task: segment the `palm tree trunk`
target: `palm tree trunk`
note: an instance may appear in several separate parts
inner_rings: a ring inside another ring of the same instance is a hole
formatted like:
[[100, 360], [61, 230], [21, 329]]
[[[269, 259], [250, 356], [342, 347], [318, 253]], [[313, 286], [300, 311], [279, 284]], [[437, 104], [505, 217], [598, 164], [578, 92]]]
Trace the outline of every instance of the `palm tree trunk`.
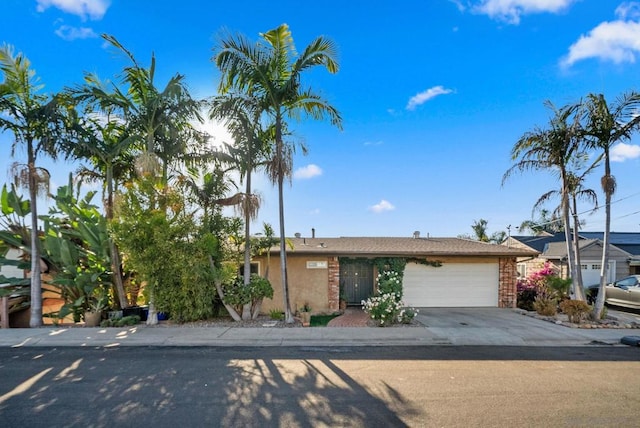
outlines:
[[[245, 235], [244, 262], [243, 281], [245, 286], [250, 285], [251, 265], [250, 267], [251, 259], [250, 230], [250, 209], [251, 181], [251, 164], [249, 166], [246, 178], [246, 183], [244, 203]], [[249, 302], [243, 306], [242, 320], [252, 319], [252, 304]]]
[[562, 214], [567, 252], [567, 262], [569, 271], [569, 275], [572, 281], [571, 285], [570, 294], [572, 299], [577, 299], [576, 282], [577, 273], [576, 272], [576, 263], [571, 233], [571, 224], [569, 214], [569, 209], [568, 190], [566, 172], [561, 170], [562, 190], [561, 198], [562, 210]]
[[605, 148], [604, 159], [605, 169], [605, 173], [602, 179], [602, 185], [605, 195], [605, 229], [603, 239], [603, 245], [601, 265], [600, 282], [597, 296], [592, 315], [594, 319], [600, 319], [604, 308], [605, 294], [605, 287], [607, 282], [607, 278], [609, 257], [610, 225], [611, 219], [611, 200], [613, 192], [615, 188], [611, 175], [610, 166], [609, 153], [608, 148]]
[[575, 258], [576, 272], [576, 285], [575, 289], [576, 299], [586, 301], [586, 297], [583, 286], [582, 272], [580, 251], [579, 244], [579, 221], [577, 211], [577, 203], [576, 196], [574, 193], [572, 197], [573, 225], [574, 223], [573, 232], [573, 242]]
[[[109, 240], [110, 257], [114, 290], [119, 302], [120, 308], [125, 308], [129, 306], [126, 294], [124, 288], [119, 252], [117, 246], [109, 235], [108, 242]], [[111, 165], [108, 165], [106, 169], [107, 193], [106, 215], [107, 221], [111, 221], [113, 218], [113, 170]]]
[[285, 323], [293, 323], [294, 319], [291, 310], [289, 295], [287, 267], [286, 240], [284, 214], [284, 199], [283, 195], [284, 179], [284, 172], [282, 164], [284, 155], [283, 150], [281, 118], [279, 112], [276, 116], [276, 155], [279, 159], [278, 170], [278, 192], [279, 214], [280, 242], [280, 257], [281, 277], [283, 292], [283, 299], [285, 314]]
[[31, 253], [31, 292], [30, 321], [29, 325], [33, 328], [43, 326], [42, 300], [41, 263], [40, 249], [38, 233], [37, 194], [38, 185], [37, 178], [37, 173], [35, 165], [35, 156], [32, 143], [30, 140], [27, 144], [28, 158], [28, 184], [31, 209], [31, 235], [30, 239]]
[[285, 311], [285, 323], [293, 323], [294, 321], [293, 315], [291, 311], [289, 296], [286, 247], [286, 239], [284, 217], [283, 188], [283, 177], [281, 176], [278, 180], [279, 211], [280, 242], [280, 250], [281, 272], [283, 292], [283, 299]]

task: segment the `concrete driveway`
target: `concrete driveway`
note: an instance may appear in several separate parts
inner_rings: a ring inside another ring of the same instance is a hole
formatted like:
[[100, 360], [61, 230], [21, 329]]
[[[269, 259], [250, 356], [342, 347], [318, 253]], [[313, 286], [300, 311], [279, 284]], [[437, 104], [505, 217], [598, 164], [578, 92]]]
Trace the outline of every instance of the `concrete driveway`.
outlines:
[[426, 328], [438, 337], [448, 340], [452, 345], [508, 345], [525, 346], [532, 345], [551, 346], [563, 344], [583, 345], [597, 343], [614, 345], [619, 344], [622, 337], [629, 335], [640, 335], [640, 329], [592, 329], [574, 328], [561, 325], [524, 315], [519, 310], [496, 308], [421, 308], [417, 318]]

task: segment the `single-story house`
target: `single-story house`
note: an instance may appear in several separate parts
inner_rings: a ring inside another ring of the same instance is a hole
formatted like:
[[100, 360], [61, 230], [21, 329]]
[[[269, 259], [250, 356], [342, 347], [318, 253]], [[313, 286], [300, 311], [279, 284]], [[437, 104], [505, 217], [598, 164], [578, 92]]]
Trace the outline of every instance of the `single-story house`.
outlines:
[[[512, 236], [503, 244], [511, 247], [534, 250], [540, 254], [536, 258], [519, 258], [518, 263], [518, 272], [521, 277], [525, 277], [530, 273], [540, 268], [545, 262], [549, 262], [556, 267], [562, 276], [568, 277], [567, 252], [564, 232], [553, 234], [542, 234], [535, 236]], [[611, 232], [609, 257], [608, 282], [612, 282], [616, 280], [632, 274], [640, 273], [640, 233], [623, 233]], [[603, 240], [603, 232], [579, 232], [580, 241], [579, 245], [581, 269], [584, 285], [597, 284], [599, 281], [602, 257]]]
[[[614, 246], [624, 251], [629, 254], [628, 264], [629, 270], [615, 279], [619, 279], [624, 276], [636, 274], [640, 274], [640, 233], [632, 232], [610, 232], [610, 243]], [[604, 232], [581, 232], [579, 236], [589, 239], [597, 239], [601, 241], [604, 239]]]
[[[421, 237], [416, 232], [413, 237], [364, 237], [312, 238], [296, 237], [287, 240], [287, 273], [292, 311], [308, 303], [313, 312], [336, 311], [339, 307], [340, 293], [345, 297], [349, 305], [360, 305], [362, 301], [375, 294], [377, 272], [375, 260], [381, 258], [401, 258], [406, 260], [403, 282], [403, 300], [407, 306], [420, 307], [516, 307], [517, 258], [537, 256], [537, 252], [529, 249], [509, 248], [505, 246], [458, 238]], [[263, 277], [268, 267], [269, 277], [274, 289], [274, 297], [263, 302], [263, 311], [283, 309], [279, 247], [273, 247], [268, 255], [263, 255], [254, 259], [254, 268]]]

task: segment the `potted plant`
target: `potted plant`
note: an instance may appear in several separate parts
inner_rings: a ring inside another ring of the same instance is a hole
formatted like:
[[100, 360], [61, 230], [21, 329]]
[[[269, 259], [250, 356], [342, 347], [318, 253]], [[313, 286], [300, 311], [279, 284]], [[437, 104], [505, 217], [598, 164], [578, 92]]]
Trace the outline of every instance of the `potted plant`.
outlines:
[[88, 297], [86, 301], [87, 305], [87, 308], [84, 314], [85, 326], [88, 327], [95, 327], [99, 325], [101, 321], [103, 312], [105, 310], [109, 307], [109, 297], [103, 287], [97, 287], [93, 295]]
[[347, 298], [345, 292], [344, 294], [344, 290], [341, 290], [339, 298], [339, 307], [340, 311], [345, 311], [347, 308]]
[[307, 328], [310, 324], [311, 310], [311, 308], [308, 303], [305, 303], [299, 310], [301, 318], [304, 327], [305, 325]]
[[344, 312], [347, 308], [348, 303], [347, 294], [345, 290], [345, 287], [344, 282], [341, 282], [339, 286], [339, 310]]

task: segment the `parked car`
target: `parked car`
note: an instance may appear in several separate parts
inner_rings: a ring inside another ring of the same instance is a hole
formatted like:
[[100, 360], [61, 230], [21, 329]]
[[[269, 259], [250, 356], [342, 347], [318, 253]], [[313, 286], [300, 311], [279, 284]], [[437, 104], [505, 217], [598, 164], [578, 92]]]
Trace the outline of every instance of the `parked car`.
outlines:
[[[637, 309], [640, 309], [640, 275], [631, 275], [615, 282], [611, 284], [606, 285], [605, 290], [605, 303], [613, 305]], [[587, 300], [591, 305], [595, 302], [598, 292], [599, 285], [592, 285], [587, 287], [586, 288]]]

